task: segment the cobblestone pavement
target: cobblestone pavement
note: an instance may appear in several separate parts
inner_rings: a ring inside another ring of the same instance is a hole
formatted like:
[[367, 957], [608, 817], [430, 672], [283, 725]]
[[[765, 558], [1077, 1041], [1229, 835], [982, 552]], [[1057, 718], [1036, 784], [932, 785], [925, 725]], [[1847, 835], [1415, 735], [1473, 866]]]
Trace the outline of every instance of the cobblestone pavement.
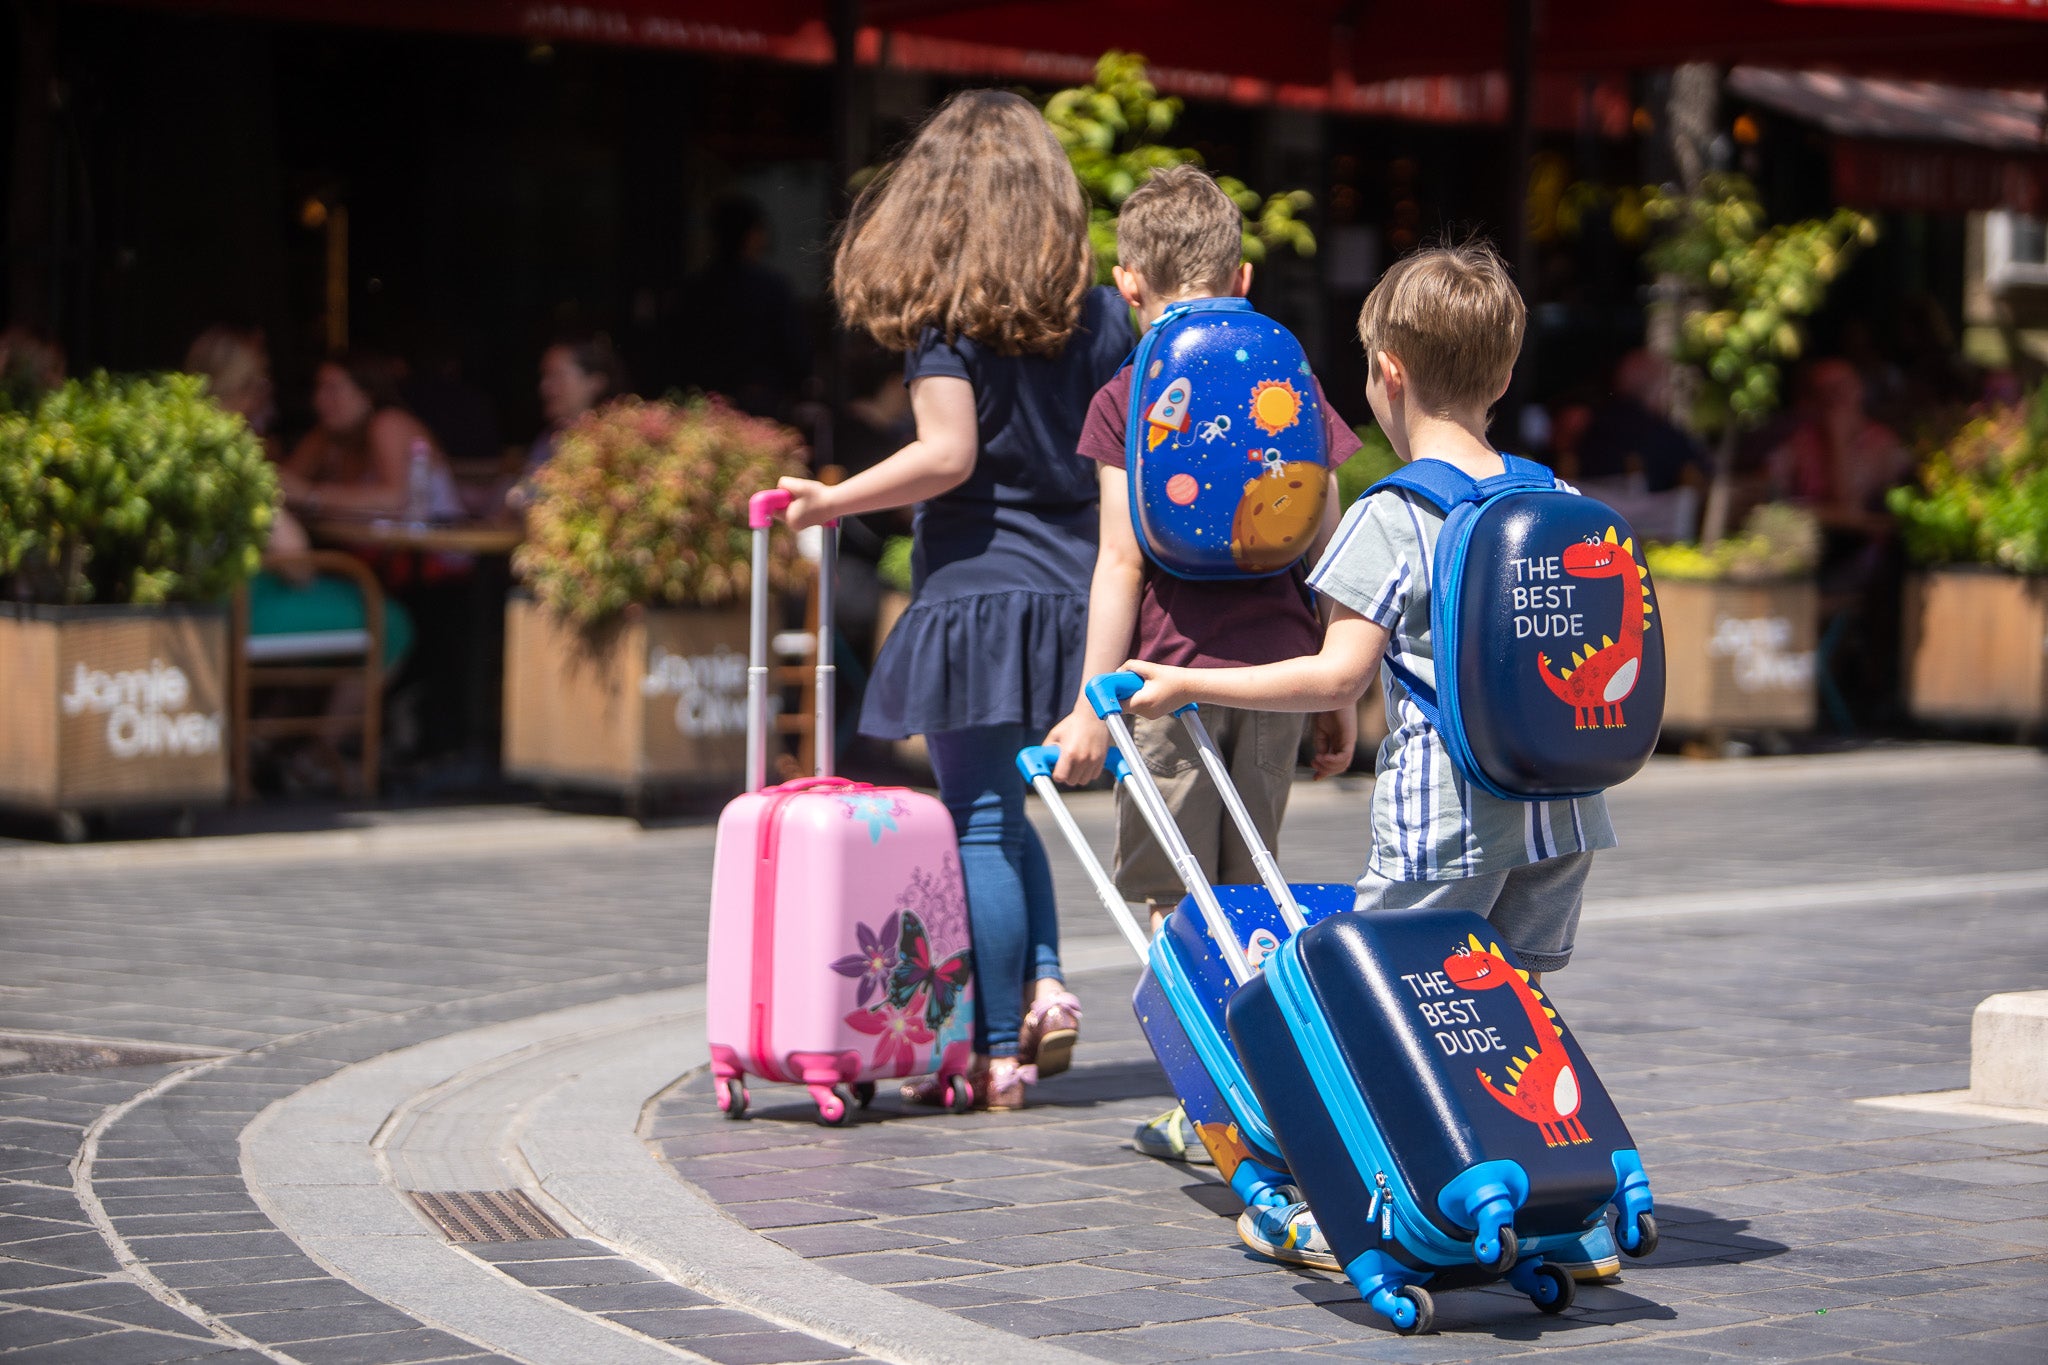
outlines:
[[[851, 1278], [993, 1327], [1120, 1361], [1274, 1352], [1440, 1362], [1564, 1348], [1576, 1360], [1661, 1358], [2041, 1361], [2048, 1347], [2048, 1128], [1871, 1108], [1855, 1097], [1965, 1085], [1969, 1009], [1987, 993], [2048, 984], [2047, 889], [1986, 876], [2048, 869], [2048, 767], [2032, 754], [1961, 750], [1655, 769], [1614, 799], [1623, 846], [1596, 871], [1578, 959], [1554, 991], [1632, 1124], [1658, 1189], [1664, 1249], [1556, 1320], [1492, 1289], [1444, 1294], [1435, 1338], [1399, 1339], [1373, 1324], [1344, 1284], [1264, 1266], [1234, 1248], [1225, 1193], [1203, 1171], [1141, 1159], [1123, 1145], [1133, 1124], [1167, 1102], [1126, 1007], [1127, 969], [1082, 977], [1090, 1011], [1081, 1067], [1042, 1087], [1025, 1115], [897, 1118], [885, 1098], [870, 1122], [828, 1133], [767, 1087], [746, 1125], [711, 1120], [703, 1083], [686, 1081], [649, 1113], [655, 1147], [744, 1224]], [[387, 858], [112, 859], [0, 867], [0, 1036], [0, 1100], [0, 1349], [34, 1361], [502, 1359], [375, 1301], [304, 1254], [247, 1194], [236, 1139], [263, 1107], [345, 1067], [424, 1040], [576, 1003], [699, 980], [710, 831], [689, 827], [591, 848], [415, 848]], [[691, 1359], [814, 1360], [846, 1353], [685, 1290], [607, 1247], [569, 1242], [494, 1250], [508, 1275], [631, 1330], [628, 1341], [680, 1343]], [[1364, 794], [1300, 787], [1284, 862], [1302, 880], [1353, 875]], [[1085, 883], [1055, 844], [1068, 932], [1100, 933]], [[155, 1281], [205, 1309], [200, 1321], [145, 1288]], [[1107, 805], [1098, 795], [1079, 804], [1100, 839]]]

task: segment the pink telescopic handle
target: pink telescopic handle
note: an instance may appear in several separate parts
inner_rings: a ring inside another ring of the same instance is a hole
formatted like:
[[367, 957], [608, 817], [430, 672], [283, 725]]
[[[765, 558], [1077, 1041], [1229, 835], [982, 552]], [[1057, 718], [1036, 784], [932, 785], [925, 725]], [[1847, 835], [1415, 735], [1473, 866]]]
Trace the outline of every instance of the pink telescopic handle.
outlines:
[[752, 495], [749, 501], [749, 525], [751, 529], [760, 530], [770, 526], [775, 516], [785, 510], [793, 498], [789, 492], [777, 488], [762, 491]]

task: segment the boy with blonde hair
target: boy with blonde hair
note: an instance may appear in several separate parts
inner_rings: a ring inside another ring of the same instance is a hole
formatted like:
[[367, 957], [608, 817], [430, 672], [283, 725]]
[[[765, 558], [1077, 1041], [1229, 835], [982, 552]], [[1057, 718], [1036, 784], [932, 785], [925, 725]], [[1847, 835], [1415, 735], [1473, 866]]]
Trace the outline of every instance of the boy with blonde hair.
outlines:
[[[1100, 535], [1089, 605], [1084, 679], [1112, 670], [1126, 657], [1202, 670], [1272, 663], [1316, 650], [1322, 629], [1302, 571], [1335, 529], [1336, 477], [1329, 473], [1324, 517], [1310, 554], [1294, 569], [1265, 578], [1190, 580], [1170, 575], [1146, 559], [1133, 526], [1126, 475], [1126, 422], [1133, 386], [1129, 365], [1094, 395], [1079, 443], [1079, 453], [1100, 463]], [[1253, 268], [1242, 259], [1242, 213], [1206, 172], [1190, 164], [1157, 170], [1125, 200], [1119, 215], [1116, 286], [1147, 328], [1178, 301], [1246, 295]], [[1214, 883], [1255, 883], [1259, 875], [1182, 726], [1169, 718], [1136, 722], [1135, 737], [1205, 875]], [[1300, 712], [1255, 706], [1204, 708], [1204, 718], [1265, 843], [1276, 846], [1305, 725]], [[1126, 900], [1147, 902], [1156, 923], [1184, 894], [1179, 878], [1131, 802], [1118, 795], [1114, 880]], [[1083, 696], [1046, 739], [1062, 751], [1055, 777], [1066, 783], [1087, 783], [1100, 771], [1108, 744], [1107, 729]], [[1138, 1129], [1138, 1150], [1166, 1159], [1209, 1161], [1178, 1106]], [[1318, 778], [1348, 767], [1355, 736], [1355, 711], [1347, 705], [1317, 718], [1314, 770]], [[1327, 463], [1334, 468], [1361, 446], [1356, 434], [1322, 401]]]
[[[1593, 850], [1614, 846], [1615, 838], [1602, 797], [1523, 802], [1496, 797], [1468, 783], [1454, 770], [1445, 742], [1391, 669], [1383, 677], [1389, 733], [1380, 750], [1372, 816], [1372, 852], [1358, 886], [1357, 911], [1455, 906], [1485, 915], [1525, 965], [1538, 974], [1564, 967], [1571, 956]], [[1192, 670], [1141, 658], [1124, 665], [1149, 680], [1127, 707], [1139, 716], [1163, 716], [1188, 703], [1318, 713], [1357, 702], [1386, 657], [1431, 688], [1437, 685], [1431, 634], [1432, 566], [1444, 514], [1406, 489], [1386, 488], [1360, 499], [1348, 511], [1308, 581], [1329, 613], [1320, 651], [1257, 667]], [[1505, 463], [1487, 438], [1488, 412], [1508, 388], [1525, 325], [1525, 307], [1503, 263], [1489, 245], [1477, 243], [1421, 251], [1392, 266], [1364, 303], [1358, 330], [1368, 358], [1367, 401], [1402, 460], [1441, 459], [1477, 481], [1503, 474]], [[1303, 1204], [1281, 1212], [1246, 1211], [1240, 1230], [1252, 1246], [1320, 1245]], [[1619, 1268], [1614, 1238], [1602, 1222], [1560, 1264], [1582, 1279], [1605, 1277]]]

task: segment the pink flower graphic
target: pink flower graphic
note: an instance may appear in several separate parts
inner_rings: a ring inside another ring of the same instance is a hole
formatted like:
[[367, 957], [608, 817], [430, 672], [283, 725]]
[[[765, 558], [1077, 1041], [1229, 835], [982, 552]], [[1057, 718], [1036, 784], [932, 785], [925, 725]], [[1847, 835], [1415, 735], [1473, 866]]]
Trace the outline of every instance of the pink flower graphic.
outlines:
[[873, 1065], [886, 1074], [908, 1076], [916, 1072], [922, 1051], [932, 1043], [934, 1035], [922, 1020], [922, 995], [912, 998], [905, 1007], [899, 1008], [885, 999], [870, 1009], [854, 1011], [845, 1016], [845, 1022], [858, 1032], [879, 1037]]

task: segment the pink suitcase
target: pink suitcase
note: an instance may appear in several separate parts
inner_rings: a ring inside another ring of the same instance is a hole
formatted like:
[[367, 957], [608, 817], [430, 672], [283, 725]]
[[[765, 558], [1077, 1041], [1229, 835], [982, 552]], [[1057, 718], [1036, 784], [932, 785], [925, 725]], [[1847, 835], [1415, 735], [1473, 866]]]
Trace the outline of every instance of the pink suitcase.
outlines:
[[765, 788], [769, 702], [767, 552], [770, 522], [788, 502], [788, 494], [769, 490], [750, 500], [754, 560], [748, 704], [747, 792], [728, 804], [718, 824], [711, 905], [707, 978], [707, 1030], [719, 1106], [729, 1118], [741, 1118], [749, 1105], [745, 1077], [807, 1086], [826, 1125], [846, 1121], [849, 1095], [864, 1108], [880, 1079], [938, 1073], [955, 1110], [971, 1105], [972, 997], [970, 928], [953, 820], [940, 801], [907, 788], [870, 786], [832, 776], [831, 588], [836, 556], [836, 528], [828, 528], [820, 574], [816, 747], [819, 775]]

